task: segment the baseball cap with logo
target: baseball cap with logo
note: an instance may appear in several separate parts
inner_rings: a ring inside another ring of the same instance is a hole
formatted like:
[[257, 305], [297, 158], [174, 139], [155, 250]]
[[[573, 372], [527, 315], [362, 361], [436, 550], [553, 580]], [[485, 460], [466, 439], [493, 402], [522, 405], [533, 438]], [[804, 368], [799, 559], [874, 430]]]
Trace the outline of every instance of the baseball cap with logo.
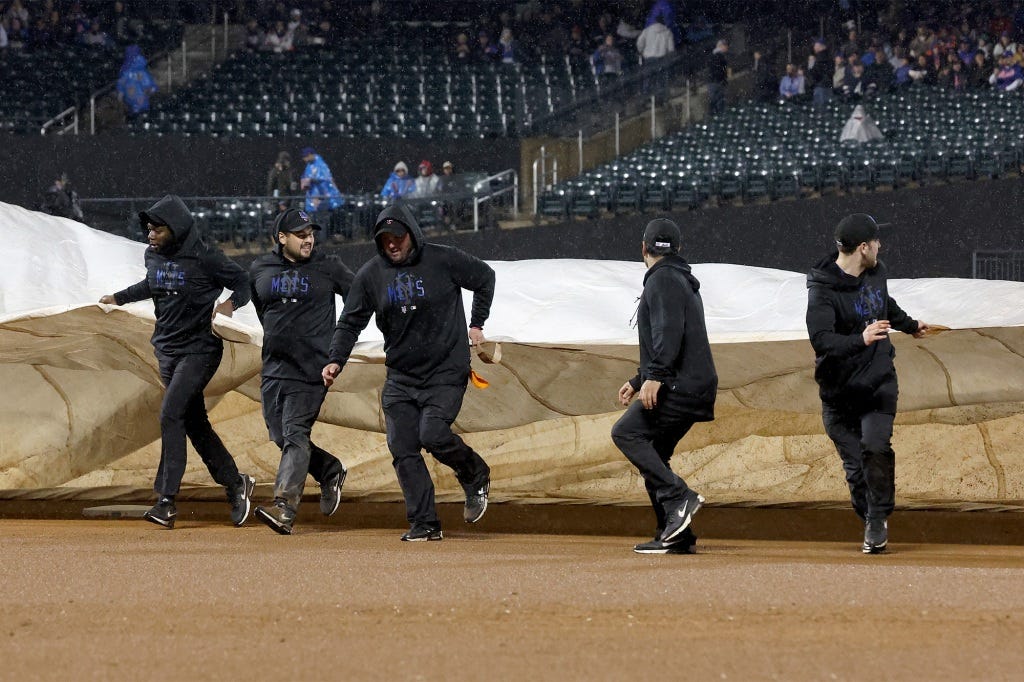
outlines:
[[405, 224], [398, 220], [393, 218], [386, 218], [378, 224], [373, 236], [375, 240], [382, 234], [387, 233], [400, 237], [409, 232], [408, 228]]
[[643, 241], [648, 248], [663, 249], [673, 252], [678, 252], [681, 242], [681, 236], [679, 228], [673, 221], [665, 218], [657, 218], [648, 223], [644, 232]]
[[275, 233], [282, 232], [287, 232], [292, 233], [301, 231], [308, 228], [315, 230], [320, 230], [321, 226], [313, 222], [309, 214], [302, 210], [294, 208], [290, 208], [279, 215], [275, 221], [274, 229]]
[[872, 216], [862, 213], [855, 213], [843, 218], [836, 227], [834, 237], [838, 248], [854, 249], [862, 243], [867, 243], [879, 238], [879, 230], [881, 226]]

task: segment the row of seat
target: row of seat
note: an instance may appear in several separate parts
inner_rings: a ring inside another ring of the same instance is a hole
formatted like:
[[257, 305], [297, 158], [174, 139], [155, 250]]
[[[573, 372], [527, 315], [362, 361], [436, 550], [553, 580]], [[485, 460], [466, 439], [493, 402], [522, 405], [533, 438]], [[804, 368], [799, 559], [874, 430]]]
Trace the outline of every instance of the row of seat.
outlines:
[[641, 210], [646, 207], [695, 206], [712, 197], [720, 200], [795, 197], [825, 191], [859, 189], [869, 190], [961, 178], [995, 177], [1019, 169], [1024, 157], [1024, 101], [1018, 93], [983, 92], [958, 94], [935, 88], [922, 87], [883, 96], [867, 106], [886, 138], [868, 143], [840, 142], [840, 132], [851, 114], [852, 106], [837, 101], [822, 111], [809, 104], [743, 104], [717, 117], [646, 146], [539, 194], [537, 211], [546, 216], [595, 215], [598, 210]]

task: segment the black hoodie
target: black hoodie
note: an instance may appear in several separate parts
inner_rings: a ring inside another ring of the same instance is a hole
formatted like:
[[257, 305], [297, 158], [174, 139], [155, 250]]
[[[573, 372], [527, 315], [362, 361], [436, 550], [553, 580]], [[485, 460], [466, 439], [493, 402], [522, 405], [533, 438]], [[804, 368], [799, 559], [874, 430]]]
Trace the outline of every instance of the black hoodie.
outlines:
[[328, 363], [328, 352], [337, 316], [335, 294], [347, 297], [354, 274], [336, 255], [325, 256], [314, 247], [311, 257], [306, 261], [290, 262], [280, 253], [280, 244], [274, 252], [257, 258], [250, 267], [252, 300], [264, 330], [262, 357], [263, 361], [262, 376], [266, 378], [287, 379], [320, 384], [322, 368]]
[[357, 272], [336, 328], [330, 350], [330, 361], [342, 365], [346, 363], [360, 333], [375, 314], [377, 327], [383, 332], [388, 379], [415, 387], [444, 384], [465, 384], [469, 377], [470, 357], [466, 319], [462, 298], [462, 288], [474, 292], [469, 326], [481, 327], [488, 318], [495, 285], [495, 272], [484, 261], [453, 247], [425, 242], [419, 225], [403, 205], [385, 208], [378, 217], [377, 227], [390, 218], [408, 227], [414, 247], [405, 262], [396, 265], [387, 258], [377, 237], [378, 257], [371, 258]]
[[714, 406], [717, 394], [718, 379], [707, 334], [699, 281], [693, 276], [690, 266], [680, 255], [668, 255], [657, 261], [645, 274], [643, 291], [637, 310], [637, 322], [640, 350], [640, 366], [638, 374], [630, 382], [635, 390], [647, 379], [661, 382], [673, 399], [685, 406], [697, 421], [711, 421], [714, 417]]
[[910, 334], [917, 332], [918, 322], [907, 315], [888, 294], [885, 266], [879, 261], [874, 268], [867, 270], [857, 277], [847, 274], [836, 263], [837, 254], [833, 253], [815, 266], [807, 277], [808, 301], [806, 320], [810, 341], [816, 353], [815, 379], [819, 385], [820, 398], [826, 402], [863, 403], [869, 400], [884, 383], [895, 380], [894, 349], [888, 338], [866, 346], [862, 334], [867, 326], [876, 320], [888, 320], [894, 329]]
[[167, 195], [139, 216], [145, 231], [147, 222], [166, 225], [173, 234], [173, 242], [160, 252], [150, 246], [145, 253], [146, 279], [113, 295], [118, 305], [153, 298], [156, 320], [152, 342], [158, 352], [165, 355], [179, 355], [211, 352], [222, 347], [222, 341], [212, 333], [212, 317], [214, 305], [225, 287], [232, 291], [231, 301], [235, 310], [249, 302], [249, 279], [244, 269], [216, 249], [203, 242], [189, 210], [178, 196]]

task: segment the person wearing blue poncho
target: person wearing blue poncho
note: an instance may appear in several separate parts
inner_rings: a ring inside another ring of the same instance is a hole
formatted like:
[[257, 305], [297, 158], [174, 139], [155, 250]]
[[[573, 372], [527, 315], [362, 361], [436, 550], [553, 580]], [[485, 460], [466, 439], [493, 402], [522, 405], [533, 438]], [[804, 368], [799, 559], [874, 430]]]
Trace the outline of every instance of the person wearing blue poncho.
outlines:
[[339, 208], [344, 204], [344, 200], [339, 190], [333, 181], [332, 173], [324, 160], [312, 147], [305, 147], [301, 153], [306, 166], [300, 180], [301, 188], [306, 190], [305, 210], [309, 213], [325, 210], [334, 210]]
[[119, 99], [124, 103], [128, 115], [132, 117], [149, 110], [149, 96], [158, 90], [157, 84], [148, 70], [147, 62], [138, 45], [129, 45], [125, 50], [125, 56], [116, 86]]

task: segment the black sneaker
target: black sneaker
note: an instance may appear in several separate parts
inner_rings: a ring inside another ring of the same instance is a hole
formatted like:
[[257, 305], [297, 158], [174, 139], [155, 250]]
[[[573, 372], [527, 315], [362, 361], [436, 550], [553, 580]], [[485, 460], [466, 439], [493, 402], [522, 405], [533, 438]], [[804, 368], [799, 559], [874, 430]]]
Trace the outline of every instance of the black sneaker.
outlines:
[[251, 497], [255, 484], [255, 479], [247, 474], [240, 474], [240, 481], [235, 487], [227, 489], [227, 496], [232, 508], [231, 511], [231, 519], [235, 526], [242, 526], [248, 518], [251, 507]]
[[176, 505], [173, 497], [163, 496], [158, 500], [157, 504], [144, 513], [143, 519], [152, 523], [159, 525], [168, 529], [173, 529], [176, 517]]
[[862, 552], [866, 554], [876, 554], [885, 552], [887, 544], [887, 520], [875, 519], [877, 520], [868, 520], [865, 526], [865, 530], [864, 541], [862, 547]]
[[254, 516], [273, 530], [278, 533], [284, 535], [291, 535], [296, 512], [288, 506], [284, 500], [279, 498], [275, 500], [273, 505], [268, 507], [259, 506], [255, 508]]
[[320, 510], [324, 516], [332, 516], [337, 510], [340, 503], [340, 492], [347, 475], [347, 471], [343, 466], [341, 472], [331, 477], [321, 484]]
[[467, 491], [466, 500], [464, 510], [464, 520], [468, 523], [476, 523], [482, 518], [488, 506], [489, 486], [489, 477], [480, 487]]
[[401, 541], [439, 541], [443, 539], [443, 534], [441, 528], [437, 526], [415, 523], [406, 533], [401, 536]]
[[639, 554], [696, 554], [696, 548], [697, 538], [693, 533], [691, 529], [687, 528], [684, 532], [680, 533], [672, 542], [666, 543], [661, 541], [659, 536], [650, 541], [638, 544], [634, 546], [633, 551]]
[[666, 526], [660, 538], [662, 542], [669, 542], [673, 540], [689, 526], [693, 517], [705, 501], [704, 497], [692, 490], [687, 490], [683, 497], [682, 501], [666, 511]]

